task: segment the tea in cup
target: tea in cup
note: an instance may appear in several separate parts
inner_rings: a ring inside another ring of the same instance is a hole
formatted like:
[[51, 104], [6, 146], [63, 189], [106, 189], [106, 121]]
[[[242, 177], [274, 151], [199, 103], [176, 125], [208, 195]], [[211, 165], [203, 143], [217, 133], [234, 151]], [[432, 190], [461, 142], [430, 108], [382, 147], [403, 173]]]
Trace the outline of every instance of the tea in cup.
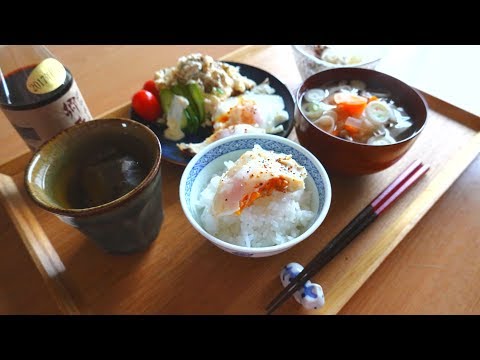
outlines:
[[102, 249], [110, 253], [130, 253], [146, 249], [157, 237], [163, 221], [160, 162], [161, 158], [161, 145], [155, 134], [145, 126], [130, 119], [112, 118], [92, 120], [66, 129], [41, 146], [33, 156], [27, 167], [25, 175], [25, 185], [27, 192], [37, 205], [56, 215], [64, 222], [78, 229], [92, 240]]

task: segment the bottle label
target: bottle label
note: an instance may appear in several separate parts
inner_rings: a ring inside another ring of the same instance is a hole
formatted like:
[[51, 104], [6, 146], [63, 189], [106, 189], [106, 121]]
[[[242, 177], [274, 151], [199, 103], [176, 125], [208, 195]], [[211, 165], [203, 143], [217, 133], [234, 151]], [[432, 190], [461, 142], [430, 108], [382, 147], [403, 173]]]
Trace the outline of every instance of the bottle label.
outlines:
[[44, 94], [55, 90], [63, 84], [67, 75], [65, 67], [57, 60], [52, 58], [47, 58], [37, 65], [30, 74], [26, 83], [27, 89], [34, 94]]
[[71, 88], [60, 98], [42, 107], [29, 110], [18, 111], [6, 109], [2, 109], [4, 113], [17, 131], [22, 137], [33, 152], [45, 142], [64, 129], [69, 127], [92, 119], [90, 112], [74, 79], [73, 78]]

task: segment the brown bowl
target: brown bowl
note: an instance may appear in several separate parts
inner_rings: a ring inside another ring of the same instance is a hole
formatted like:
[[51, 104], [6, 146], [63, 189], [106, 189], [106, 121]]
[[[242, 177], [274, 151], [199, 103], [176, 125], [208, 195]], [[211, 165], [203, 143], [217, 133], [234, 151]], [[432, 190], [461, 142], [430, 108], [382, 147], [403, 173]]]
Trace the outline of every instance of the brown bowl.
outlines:
[[[306, 148], [316, 156], [329, 171], [349, 175], [359, 175], [375, 173], [385, 169], [396, 163], [411, 147], [425, 126], [427, 117], [428, 107], [422, 96], [414, 88], [391, 76], [371, 69], [353, 68], [336, 68], [315, 74], [305, 80], [297, 91], [295, 115], [296, 123], [296, 131], [300, 144]], [[343, 80], [360, 80], [366, 83], [368, 88], [385, 89], [390, 91], [395, 104], [404, 108], [413, 121], [414, 131], [410, 136], [396, 143], [387, 145], [371, 145], [351, 142], [330, 134], [318, 128], [306, 117], [301, 108], [301, 102], [303, 94], [310, 89], [323, 86], [332, 81], [340, 81]]]

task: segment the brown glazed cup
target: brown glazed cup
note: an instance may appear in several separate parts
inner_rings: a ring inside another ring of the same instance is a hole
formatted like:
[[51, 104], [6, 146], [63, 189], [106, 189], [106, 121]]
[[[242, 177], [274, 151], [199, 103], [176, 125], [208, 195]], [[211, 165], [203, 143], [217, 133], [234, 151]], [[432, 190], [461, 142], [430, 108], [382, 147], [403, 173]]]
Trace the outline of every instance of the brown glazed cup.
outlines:
[[38, 206], [56, 215], [64, 222], [78, 229], [104, 250], [109, 253], [119, 254], [136, 252], [146, 249], [156, 238], [160, 230], [163, 219], [160, 164], [161, 158], [161, 145], [155, 134], [145, 126], [129, 119], [112, 118], [94, 120], [73, 126], [63, 131], [40, 147], [33, 156], [27, 167], [25, 175], [25, 186], [28, 194]]
[[[410, 86], [391, 76], [371, 69], [355, 68], [338, 68], [323, 71], [313, 75], [303, 82], [296, 94], [296, 105], [295, 113], [297, 137], [301, 145], [305, 147], [313, 153], [330, 172], [348, 175], [359, 175], [375, 173], [385, 169], [393, 165], [408, 151], [422, 131], [426, 123], [428, 108], [426, 103], [422, 96]], [[396, 143], [387, 145], [371, 145], [351, 142], [330, 134], [318, 128], [302, 113], [301, 102], [303, 94], [310, 89], [323, 86], [332, 81], [336, 82], [342, 80], [361, 80], [367, 84], [367, 88], [384, 89], [390, 91], [395, 104], [404, 108], [413, 121], [414, 131], [410, 136]]]

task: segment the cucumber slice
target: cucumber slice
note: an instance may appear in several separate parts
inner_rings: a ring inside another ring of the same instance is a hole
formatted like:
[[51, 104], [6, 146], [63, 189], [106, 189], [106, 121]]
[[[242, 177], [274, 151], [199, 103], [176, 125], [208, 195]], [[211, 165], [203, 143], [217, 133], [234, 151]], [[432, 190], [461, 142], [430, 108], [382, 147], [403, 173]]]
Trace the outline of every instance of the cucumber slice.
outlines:
[[188, 134], [194, 134], [194, 129], [195, 121], [192, 117], [190, 112], [186, 109], [184, 111], [184, 117], [186, 120], [186, 126], [183, 128], [182, 126], [182, 130], [186, 130], [184, 131]]
[[189, 93], [189, 92], [185, 86], [178, 84], [171, 87], [172, 92], [176, 95], [181, 96], [187, 99], [189, 103], [188, 107], [184, 111], [187, 122], [186, 131], [190, 134], [196, 134], [198, 130], [199, 124], [200, 123], [197, 115], [195, 112], [193, 105], [194, 102]]
[[163, 112], [164, 113], [166, 114], [169, 111], [173, 97], [174, 94], [173, 93], [170, 89], [163, 89], [161, 90], [160, 91], [160, 100]]
[[187, 85], [187, 89], [192, 99], [195, 106], [200, 124], [204, 123], [205, 119], [205, 108], [204, 97], [203, 93], [201, 89], [197, 83], [191, 83]]

